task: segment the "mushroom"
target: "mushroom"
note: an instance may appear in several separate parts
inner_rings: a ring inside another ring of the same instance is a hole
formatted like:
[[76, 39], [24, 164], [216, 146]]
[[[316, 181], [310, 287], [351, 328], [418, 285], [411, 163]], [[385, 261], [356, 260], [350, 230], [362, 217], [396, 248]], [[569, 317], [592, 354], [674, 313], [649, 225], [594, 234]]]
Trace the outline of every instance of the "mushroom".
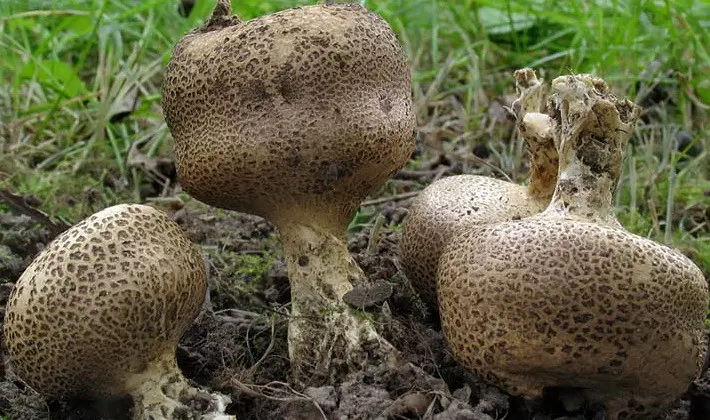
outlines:
[[293, 381], [313, 384], [350, 369], [362, 367], [371, 357], [391, 355], [392, 347], [380, 337], [369, 317], [349, 307], [341, 298], [353, 288], [351, 280], [363, 280], [363, 274], [346, 248], [346, 227], [364, 198], [405, 165], [415, 147], [416, 120], [411, 94], [411, 76], [406, 57], [392, 29], [383, 19], [359, 5], [328, 3], [289, 9], [245, 22], [231, 15], [229, 0], [220, 0], [208, 23], [185, 36], [176, 46], [167, 68], [163, 88], [163, 105], [166, 121], [174, 139], [175, 158], [180, 184], [190, 195], [208, 205], [262, 216], [275, 224], [282, 240], [291, 289], [291, 305], [288, 337]]
[[460, 175], [448, 177], [432, 183], [419, 194], [410, 207], [402, 229], [399, 253], [402, 269], [414, 288], [433, 314], [437, 315], [436, 274], [440, 256], [451, 237], [462, 228], [476, 224], [490, 223], [524, 218], [543, 211], [549, 203], [555, 188], [557, 173], [557, 153], [550, 131], [551, 122], [548, 116], [538, 112], [543, 98], [542, 82], [537, 79], [532, 69], [522, 69], [515, 72], [516, 86], [519, 97], [512, 103], [512, 113], [516, 117], [518, 128], [531, 154], [531, 171], [529, 184], [525, 186], [489, 177], [476, 175]]
[[200, 311], [205, 297], [206, 285], [204, 262], [199, 252], [185, 236], [179, 226], [158, 210], [144, 205], [121, 204], [103, 210], [85, 219], [60, 235], [39, 254], [18, 280], [9, 300], [4, 320], [5, 339], [12, 370], [30, 387], [46, 397], [60, 399], [84, 398], [99, 399], [130, 395], [134, 398], [134, 419], [150, 419], [198, 418], [195, 410], [181, 401], [198, 400], [212, 412], [202, 418], [235, 418], [222, 415], [230, 398], [216, 394], [211, 395], [190, 385], [177, 366], [175, 352], [180, 337], [189, 328]]
[[444, 334], [456, 358], [484, 379], [512, 393], [532, 398], [540, 397], [545, 387], [581, 388], [589, 402], [605, 403], [609, 419], [652, 418], [679, 397], [701, 370], [707, 349], [704, 321], [708, 303], [708, 285], [699, 268], [680, 252], [624, 230], [615, 218], [612, 198], [620, 177], [623, 153], [641, 110], [630, 101], [616, 99], [602, 79], [587, 75], [557, 77], [553, 82], [553, 96], [549, 104], [559, 156], [559, 173], [555, 193], [547, 210], [526, 219], [469, 227], [452, 239], [442, 255], [438, 275], [439, 301]]

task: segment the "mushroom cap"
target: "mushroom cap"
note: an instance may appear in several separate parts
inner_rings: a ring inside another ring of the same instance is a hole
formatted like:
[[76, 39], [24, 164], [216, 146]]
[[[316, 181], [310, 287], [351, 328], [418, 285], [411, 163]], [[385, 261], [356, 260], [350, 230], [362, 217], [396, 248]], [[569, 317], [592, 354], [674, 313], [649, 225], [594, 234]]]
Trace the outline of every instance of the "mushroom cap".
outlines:
[[535, 217], [526, 220], [474, 227], [461, 232], [450, 244], [442, 255], [438, 275], [438, 291], [443, 330], [456, 358], [483, 378], [515, 394], [539, 396], [544, 387], [577, 387], [594, 390], [607, 398], [632, 397], [649, 411], [654, 404], [667, 404], [678, 398], [701, 370], [707, 349], [704, 323], [708, 300], [708, 285], [699, 268], [679, 252], [623, 230], [583, 221], [547, 220]]
[[527, 187], [489, 177], [473, 175], [458, 175], [444, 178], [433, 183], [424, 189], [413, 202], [404, 221], [399, 248], [399, 255], [403, 271], [424, 302], [431, 309], [435, 311], [437, 307], [436, 284], [436, 275], [440, 256], [451, 239], [459, 230], [472, 225], [505, 221], [524, 218], [543, 211], [549, 203], [549, 197], [543, 198], [530, 197]]
[[163, 104], [166, 120], [173, 136], [177, 168], [181, 185], [194, 197], [213, 206], [260, 215], [277, 223], [281, 221], [328, 224], [343, 229], [363, 198], [379, 187], [406, 163], [415, 147], [416, 120], [411, 94], [411, 77], [408, 61], [393, 31], [383, 19], [357, 4], [320, 4], [291, 9], [213, 30], [198, 31], [188, 35], [179, 42], [167, 67], [163, 90]]
[[15, 373], [31, 387], [47, 397], [60, 398], [83, 396], [100, 397], [123, 395], [131, 391], [126, 389], [126, 382], [132, 375], [144, 371], [151, 361], [169, 351], [173, 353], [181, 335], [188, 329], [201, 309], [206, 290], [204, 262], [199, 251], [184, 235], [180, 227], [159, 210], [144, 205], [120, 204], [103, 210], [85, 219], [60, 235], [43, 250], [20, 277], [9, 300], [4, 322], [6, 342], [10, 361]]

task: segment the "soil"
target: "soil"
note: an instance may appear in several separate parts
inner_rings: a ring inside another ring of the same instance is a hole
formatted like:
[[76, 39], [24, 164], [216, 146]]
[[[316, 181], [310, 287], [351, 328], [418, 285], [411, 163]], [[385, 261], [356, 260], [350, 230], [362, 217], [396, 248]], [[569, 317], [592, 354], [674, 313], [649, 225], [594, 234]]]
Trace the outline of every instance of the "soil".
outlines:
[[[168, 198], [155, 203], [179, 223], [193, 241], [201, 245], [208, 259], [210, 291], [207, 308], [184, 336], [177, 351], [178, 363], [186, 377], [204, 387], [231, 395], [234, 402], [227, 410], [241, 419], [428, 419], [435, 420], [496, 419], [575, 420], [604, 418], [603, 410], [577, 398], [572, 390], [550, 390], [542, 400], [529, 401], [511, 396], [478, 380], [455, 362], [445, 342], [437, 320], [432, 318], [397, 267], [398, 225], [406, 214], [413, 192], [443, 176], [465, 173], [484, 173], [495, 176], [480, 160], [495, 165], [494, 156], [483, 144], [467, 145], [477, 157], [463, 157], [456, 151], [431, 151], [432, 138], [424, 127], [421, 132], [419, 153], [425, 153], [421, 164], [409, 166], [398, 174], [365, 207], [366, 225], [351, 229], [348, 246], [374, 286], [349, 296], [365, 307], [378, 308], [383, 315], [383, 334], [407, 356], [399, 365], [384, 367], [373, 366], [368, 370], [349, 375], [338, 383], [298, 390], [288, 384], [289, 363], [286, 342], [287, 321], [283, 308], [289, 301], [289, 286], [276, 231], [270, 223], [258, 217], [214, 209], [183, 197], [176, 185]], [[130, 419], [132, 407], [130, 399], [111, 401], [47, 401], [23, 384], [5, 361], [0, 367], [0, 415], [15, 420], [36, 420]], [[52, 232], [34, 220], [16, 211], [12, 213], [0, 213], [0, 324], [7, 298], [16, 280], [35, 255], [52, 239]], [[706, 373], [691, 385], [687, 393], [664, 418], [669, 419], [710, 419], [710, 374]], [[375, 242], [371, 244], [373, 222], [379, 214], [385, 219]], [[258, 263], [254, 270], [243, 270], [244, 256], [252, 255]]]

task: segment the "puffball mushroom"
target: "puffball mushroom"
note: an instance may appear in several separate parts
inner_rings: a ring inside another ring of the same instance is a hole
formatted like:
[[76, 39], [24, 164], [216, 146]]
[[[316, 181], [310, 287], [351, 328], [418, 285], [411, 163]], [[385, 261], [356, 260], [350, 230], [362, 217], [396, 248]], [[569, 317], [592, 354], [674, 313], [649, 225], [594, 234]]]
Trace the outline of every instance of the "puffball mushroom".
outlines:
[[341, 298], [352, 289], [350, 280], [364, 276], [345, 246], [347, 224], [363, 200], [403, 166], [414, 150], [416, 122], [411, 95], [411, 77], [407, 59], [393, 31], [381, 17], [356, 4], [321, 4], [290, 9], [245, 22], [231, 15], [229, 0], [220, 0], [209, 22], [184, 37], [175, 48], [166, 70], [163, 92], [163, 105], [166, 121], [173, 136], [177, 170], [181, 185], [192, 196], [212, 206], [263, 216], [277, 226], [283, 244], [291, 288], [291, 317], [289, 325], [289, 351], [295, 381], [314, 383], [348, 367], [359, 367], [375, 354], [388, 355], [391, 347], [382, 340], [368, 319], [345, 304]]
[[515, 72], [516, 86], [519, 96], [512, 105], [512, 111], [516, 118], [518, 129], [528, 147], [531, 158], [531, 172], [529, 184], [525, 186], [485, 176], [471, 175], [460, 175], [448, 177], [432, 183], [419, 194], [410, 207], [403, 225], [399, 253], [402, 269], [423, 301], [434, 314], [438, 313], [436, 290], [436, 274], [440, 256], [451, 237], [462, 228], [476, 224], [489, 223], [523, 218], [543, 211], [549, 203], [555, 188], [557, 173], [557, 151], [550, 132], [551, 122], [548, 116], [538, 112], [543, 99], [543, 86], [532, 69], [522, 69]]
[[175, 352], [180, 337], [189, 328], [200, 311], [206, 292], [204, 261], [196, 247], [184, 236], [180, 227], [159, 210], [144, 205], [120, 204], [95, 213], [61, 234], [40, 253], [18, 280], [9, 300], [4, 321], [5, 338], [10, 362], [15, 373], [33, 389], [49, 398], [105, 398], [130, 394], [135, 400], [134, 419], [151, 419], [198, 418], [194, 410], [181, 402], [182, 399], [208, 401], [212, 412], [201, 418], [234, 418], [221, 415], [229, 400], [226, 396], [208, 394], [191, 386], [178, 369]]
[[652, 418], [681, 395], [701, 370], [707, 349], [704, 322], [708, 299], [708, 285], [699, 268], [678, 251], [625, 231], [615, 218], [612, 197], [620, 177], [623, 152], [639, 115], [640, 108], [628, 100], [617, 100], [603, 80], [587, 75], [557, 77], [553, 82], [553, 97], [549, 104], [560, 161], [557, 187], [547, 210], [528, 219], [470, 227], [451, 241], [440, 259], [438, 291], [443, 330], [457, 360], [487, 380], [515, 394], [538, 398], [545, 387], [573, 387], [583, 390], [589, 400], [606, 403], [608, 418]]

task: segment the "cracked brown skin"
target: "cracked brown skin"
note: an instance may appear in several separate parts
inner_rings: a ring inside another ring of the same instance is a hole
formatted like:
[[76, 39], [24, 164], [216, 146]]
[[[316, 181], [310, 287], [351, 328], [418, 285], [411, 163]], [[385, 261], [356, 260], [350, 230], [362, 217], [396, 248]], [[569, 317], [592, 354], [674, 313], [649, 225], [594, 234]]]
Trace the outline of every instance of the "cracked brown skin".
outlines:
[[399, 253], [402, 269], [421, 299], [433, 313], [437, 313], [436, 274], [440, 257], [451, 238], [459, 231], [468, 226], [510, 220], [521, 219], [543, 211], [549, 203], [551, 194], [541, 197], [531, 196], [527, 187], [509, 182], [488, 177], [473, 175], [458, 175], [442, 179], [425, 188], [411, 205], [404, 223], [399, 248]]
[[485, 176], [471, 175], [460, 175], [448, 177], [435, 182], [424, 189], [413, 202], [404, 221], [399, 249], [399, 256], [403, 272], [436, 319], [438, 312], [436, 289], [436, 275], [440, 256], [451, 239], [459, 231], [467, 226], [521, 219], [541, 212], [547, 207], [554, 192], [557, 178], [558, 166], [557, 151], [549, 131], [550, 122], [548, 116], [537, 113], [542, 99], [542, 85], [532, 69], [520, 69], [515, 74], [519, 97], [512, 105], [512, 110], [518, 121], [517, 126], [530, 153], [531, 172], [529, 184], [525, 186]]
[[356, 4], [321, 4], [290, 9], [247, 21], [231, 16], [228, 1], [220, 0], [210, 21], [178, 42], [166, 70], [163, 100], [166, 121], [173, 136], [179, 182], [190, 195], [210, 205], [261, 216], [276, 224], [281, 237], [291, 285], [291, 318], [289, 324], [289, 352], [294, 383], [317, 384], [388, 355], [393, 348], [378, 335], [369, 319], [351, 309], [341, 300], [352, 288], [351, 281], [365, 277], [345, 246], [346, 227], [363, 199], [404, 166], [415, 148], [416, 119], [411, 93], [411, 77], [408, 60], [391, 28], [382, 18]]
[[61, 234], [43, 250], [20, 277], [11, 295], [4, 320], [5, 339], [12, 368], [30, 387], [47, 397], [60, 399], [77, 397], [94, 398], [121, 396], [129, 393], [133, 377], [140, 376], [154, 360], [162, 358], [171, 351], [174, 365], [174, 352], [180, 337], [189, 327], [201, 309], [206, 289], [204, 262], [199, 252], [184, 235], [180, 227], [160, 211], [144, 205], [117, 205], [96, 213]]
[[317, 224], [327, 230], [341, 233], [365, 197], [378, 188], [404, 165], [414, 149], [416, 122], [411, 95], [411, 77], [407, 59], [393, 31], [382, 18], [356, 4], [320, 4], [286, 10], [245, 22], [224, 18], [188, 35], [177, 44], [166, 70], [163, 97], [165, 117], [175, 142], [175, 153], [180, 183], [192, 196], [210, 205], [260, 215], [279, 225], [284, 223]]
[[555, 138], [560, 152], [559, 182], [550, 206], [541, 214], [526, 219], [470, 228], [452, 240], [441, 259], [439, 271], [439, 301], [445, 335], [457, 359], [486, 380], [514, 394], [539, 398], [544, 387], [580, 387], [590, 400], [606, 403], [609, 419], [654, 418], [680, 397], [702, 368], [707, 350], [704, 322], [708, 299], [708, 285], [699, 268], [678, 251], [625, 231], [614, 218], [612, 196], [620, 176], [622, 154], [640, 110], [630, 102], [615, 99], [601, 79], [585, 76], [571, 76], [554, 80], [555, 97], [551, 104]]

